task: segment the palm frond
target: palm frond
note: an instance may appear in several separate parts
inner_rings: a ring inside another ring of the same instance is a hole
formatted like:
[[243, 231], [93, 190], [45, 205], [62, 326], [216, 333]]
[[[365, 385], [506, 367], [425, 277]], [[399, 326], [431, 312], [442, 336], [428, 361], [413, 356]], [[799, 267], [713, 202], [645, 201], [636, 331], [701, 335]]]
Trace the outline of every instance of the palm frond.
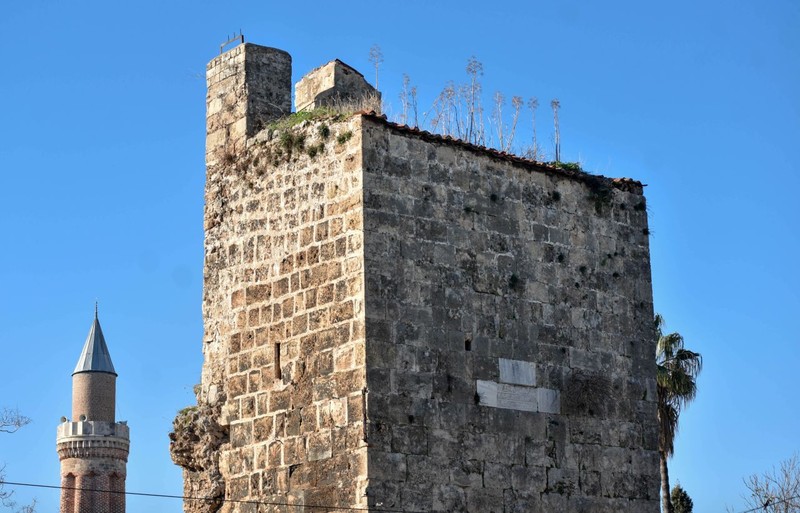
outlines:
[[665, 335], [661, 335], [658, 339], [657, 344], [657, 358], [666, 359], [672, 358], [677, 351], [683, 349], [683, 337], [677, 332]]
[[679, 414], [677, 410], [669, 404], [664, 403], [660, 403], [657, 410], [659, 423], [661, 427], [659, 431], [659, 446], [661, 450], [665, 452], [667, 456], [671, 456], [674, 451], [674, 440], [677, 433], [678, 425], [678, 420]]
[[698, 353], [684, 348], [684, 338], [677, 332], [663, 334], [664, 319], [657, 313], [654, 322], [657, 339], [656, 356], [657, 370], [656, 374], [659, 428], [659, 448], [668, 456], [672, 456], [674, 449], [674, 441], [678, 428], [678, 419], [681, 411], [695, 398], [697, 391], [696, 379], [702, 369], [702, 356]]
[[664, 319], [661, 315], [657, 313], [654, 318], [654, 323], [656, 335], [657, 339], [661, 337], [663, 333], [662, 331], [664, 323]]
[[[699, 353], [685, 349], [679, 349], [673, 357], [674, 361], [680, 363], [680, 366], [689, 373], [698, 374], [702, 367], [702, 357]], [[694, 372], [689, 372], [690, 369], [694, 369]]]

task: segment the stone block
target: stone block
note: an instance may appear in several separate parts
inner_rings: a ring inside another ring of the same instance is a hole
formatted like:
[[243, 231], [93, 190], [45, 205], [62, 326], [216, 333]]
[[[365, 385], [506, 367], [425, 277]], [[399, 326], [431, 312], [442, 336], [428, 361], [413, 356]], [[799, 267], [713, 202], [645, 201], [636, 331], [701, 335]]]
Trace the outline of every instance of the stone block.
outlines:
[[517, 410], [534, 412], [539, 411], [538, 400], [539, 394], [536, 388], [524, 386], [512, 385], [490, 381], [477, 380], [477, 393], [481, 405], [499, 408], [504, 408]]
[[463, 461], [454, 460], [451, 465], [450, 472], [450, 481], [455, 484], [463, 488], [469, 488], [482, 487], [483, 483], [483, 462], [476, 460], [469, 460]]
[[536, 370], [534, 362], [507, 359], [500, 357], [499, 362], [500, 382], [511, 384], [531, 386], [536, 386]]
[[316, 432], [309, 434], [306, 438], [306, 453], [307, 451], [309, 461], [316, 461], [326, 459], [332, 457], [332, 448], [331, 433], [329, 429], [324, 431]]
[[556, 390], [541, 388], [536, 389], [538, 404], [538, 411], [545, 413], [551, 413], [555, 414], [560, 413], [561, 409], [560, 398], [560, 392]]
[[375, 451], [370, 451], [368, 454], [369, 459], [368, 468], [369, 478], [379, 481], [405, 481], [407, 477], [407, 472], [406, 457], [404, 454]]
[[466, 496], [463, 488], [455, 485], [445, 484], [434, 486], [433, 490], [432, 505], [432, 511], [437, 512], [446, 513], [461, 511], [465, 511], [466, 505]]
[[427, 430], [422, 426], [397, 426], [391, 429], [392, 437], [391, 445], [392, 451], [409, 455], [424, 455], [428, 453], [428, 445]]
[[481, 488], [471, 488], [466, 491], [467, 499], [467, 511], [471, 512], [476, 511], [491, 513], [498, 513], [503, 511], [503, 506], [504, 502], [502, 494], [495, 491]]
[[511, 467], [503, 464], [487, 462], [484, 467], [483, 476], [483, 484], [485, 488], [497, 490], [502, 490], [508, 487], [511, 482]]

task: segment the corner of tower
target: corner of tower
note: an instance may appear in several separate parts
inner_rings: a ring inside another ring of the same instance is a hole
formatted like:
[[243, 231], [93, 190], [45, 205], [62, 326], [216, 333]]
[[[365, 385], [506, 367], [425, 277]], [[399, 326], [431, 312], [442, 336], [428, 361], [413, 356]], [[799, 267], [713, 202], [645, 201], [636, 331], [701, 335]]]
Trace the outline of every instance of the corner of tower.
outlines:
[[247, 138], [264, 128], [267, 124], [291, 113], [291, 55], [284, 50], [247, 43], [242, 43], [211, 60], [207, 66], [207, 116], [206, 163], [211, 166], [224, 154], [232, 154], [243, 149]]

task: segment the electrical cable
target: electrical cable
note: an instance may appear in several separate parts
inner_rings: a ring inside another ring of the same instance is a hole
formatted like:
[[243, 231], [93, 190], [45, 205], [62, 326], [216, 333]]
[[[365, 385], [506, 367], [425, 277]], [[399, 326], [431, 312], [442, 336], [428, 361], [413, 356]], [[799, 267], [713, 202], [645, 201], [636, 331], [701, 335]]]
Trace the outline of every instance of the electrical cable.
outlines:
[[423, 511], [405, 510], [376, 507], [361, 508], [357, 507], [315, 505], [284, 502], [278, 502], [238, 499], [199, 497], [152, 493], [106, 490], [90, 488], [72, 487], [5, 481], [0, 481], [0, 485], [20, 486], [37, 488], [67, 490], [77, 490], [101, 493], [118, 494], [156, 498], [163, 498], [202, 501], [214, 501], [234, 503], [274, 506], [298, 507], [322, 510], [335, 510], [358, 511], [386, 513], [428, 513]]
[[[366, 508], [339, 506], [328, 506], [281, 502], [277, 502], [237, 499], [198, 497], [152, 493], [104, 490], [91, 488], [69, 487], [7, 481], [0, 481], [0, 485], [20, 486], [49, 489], [90, 491], [98, 493], [121, 494], [133, 496], [201, 501], [213, 501], [271, 506], [301, 507], [314, 509], [333, 510], [364, 511], [382, 513], [428, 513], [423, 511], [392, 509], [378, 507]], [[800, 494], [785, 499], [770, 501], [762, 506], [740, 511], [739, 513], [753, 513], [772, 505], [785, 503], [800, 498]]]

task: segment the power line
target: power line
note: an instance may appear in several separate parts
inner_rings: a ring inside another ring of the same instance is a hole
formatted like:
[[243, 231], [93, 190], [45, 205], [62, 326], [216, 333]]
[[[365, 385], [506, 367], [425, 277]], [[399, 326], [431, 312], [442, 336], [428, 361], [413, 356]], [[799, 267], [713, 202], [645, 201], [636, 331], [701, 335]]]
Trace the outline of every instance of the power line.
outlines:
[[252, 500], [204, 497], [194, 497], [188, 496], [153, 493], [107, 490], [91, 488], [73, 487], [6, 481], [0, 481], [0, 485], [20, 486], [38, 488], [64, 490], [74, 490], [94, 492], [99, 493], [120, 494], [134, 496], [188, 500], [212, 502], [213, 501], [271, 506], [301, 507], [305, 508], [327, 510], [336, 510], [359, 511], [387, 513], [428, 513], [421, 511], [405, 510], [374, 507], [367, 508], [338, 506], [329, 506], [305, 504], [285, 502], [276, 502]]
[[[282, 502], [277, 502], [211, 497], [196, 497], [180, 495], [139, 492], [120, 491], [89, 488], [60, 486], [6, 481], [0, 481], [0, 485], [20, 486], [47, 489], [84, 491], [145, 497], [203, 501], [209, 502], [214, 501], [234, 503], [273, 506], [301, 507], [314, 509], [331, 510], [363, 511], [383, 513], [428, 513], [421, 511], [382, 508], [367, 508], [336, 506], [329, 506]], [[770, 501], [762, 506], [740, 511], [739, 513], [754, 513], [769, 506], [788, 502], [800, 498], [800, 494], [780, 500]]]

